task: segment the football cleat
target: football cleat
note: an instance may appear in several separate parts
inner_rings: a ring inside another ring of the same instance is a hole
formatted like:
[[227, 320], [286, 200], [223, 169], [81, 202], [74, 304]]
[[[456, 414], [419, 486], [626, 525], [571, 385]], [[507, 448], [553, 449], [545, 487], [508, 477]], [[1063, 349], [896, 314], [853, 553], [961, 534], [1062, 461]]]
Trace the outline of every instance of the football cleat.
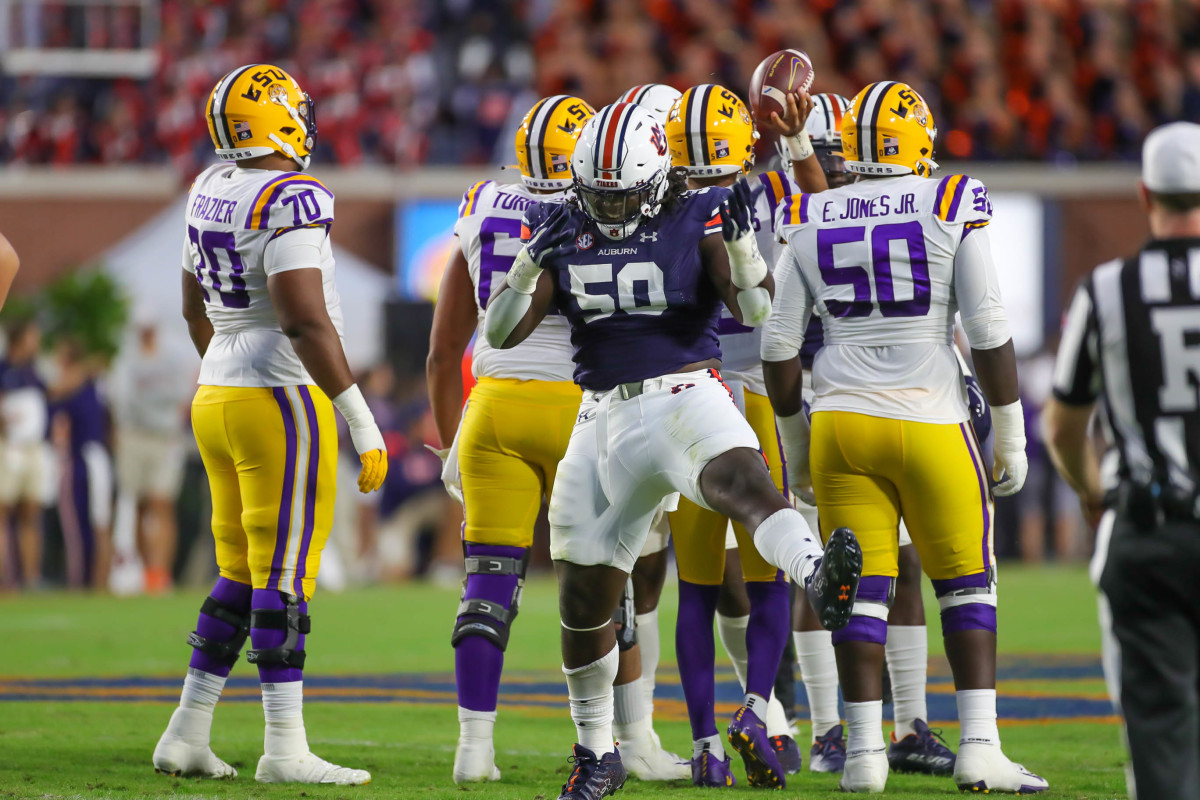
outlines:
[[693, 785], [700, 787], [715, 788], [723, 788], [735, 786], [736, 780], [731, 769], [731, 760], [729, 756], [719, 759], [709, 750], [705, 749], [691, 760], [691, 772]]
[[769, 736], [770, 742], [783, 769], [786, 774], [796, 774], [802, 771], [803, 762], [801, 751], [793, 738], [787, 735]]
[[831, 631], [839, 630], [849, 624], [856, 596], [863, 563], [863, 554], [855, 535], [845, 527], [834, 530], [827, 541], [821, 561], [806, 585], [806, 594], [823, 627]]
[[844, 792], [861, 793], [875, 793], [882, 792], [886, 786], [889, 769], [888, 758], [884, 748], [874, 751], [863, 750], [850, 754], [846, 758], [842, 777], [839, 782], [839, 789]]
[[751, 786], [767, 788], [784, 788], [786, 784], [785, 773], [766, 733], [766, 726], [748, 707], [744, 706], [736, 712], [728, 728], [727, 737], [732, 747], [742, 756], [747, 774], [747, 780]]
[[278, 756], [263, 755], [259, 760], [255, 777], [258, 782], [269, 783], [333, 784], [342, 786], [363, 785], [371, 783], [371, 776], [368, 771], [343, 767], [324, 760], [309, 751], [298, 755]]
[[477, 740], [465, 741], [461, 737], [456, 748], [453, 770], [453, 781], [457, 784], [476, 782], [498, 781], [502, 777], [494, 762], [494, 745], [490, 739], [484, 742]]
[[826, 773], [839, 773], [843, 771], [846, 758], [845, 743], [842, 724], [838, 724], [827, 731], [824, 735], [817, 737], [816, 742], [811, 746], [809, 768], [811, 772]]
[[627, 775], [618, 751], [607, 753], [598, 760], [592, 751], [575, 743], [572, 756], [567, 759], [574, 767], [567, 781], [562, 787], [558, 800], [597, 800], [614, 794], [624, 785]]
[[[153, 752], [152, 761], [156, 773], [179, 777], [232, 778], [237, 776], [237, 770], [215, 755], [207, 742], [189, 741], [183, 737], [168, 731], [161, 736]], [[187, 713], [190, 709], [177, 708], [174, 714]]]
[[887, 755], [891, 770], [902, 773], [922, 773], [932, 775], [949, 775], [953, 773], [956, 758], [953, 752], [947, 746], [939, 731], [931, 730], [923, 720], [917, 718], [913, 723], [914, 732], [897, 740], [893, 731]]
[[676, 755], [665, 750], [655, 738], [648, 733], [633, 739], [622, 740], [619, 744], [621, 751], [621, 760], [628, 774], [645, 781], [687, 780], [691, 773], [690, 763]]
[[999, 746], [980, 743], [961, 743], [953, 772], [955, 782], [960, 790], [985, 793], [996, 792], [1023, 794], [1042, 792], [1050, 787], [1044, 778], [1009, 760], [1003, 753]]

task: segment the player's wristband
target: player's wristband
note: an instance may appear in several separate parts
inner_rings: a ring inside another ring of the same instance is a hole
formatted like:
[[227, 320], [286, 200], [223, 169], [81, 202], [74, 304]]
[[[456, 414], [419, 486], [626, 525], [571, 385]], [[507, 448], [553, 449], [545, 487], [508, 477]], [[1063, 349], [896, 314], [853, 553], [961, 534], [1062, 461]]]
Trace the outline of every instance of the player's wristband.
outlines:
[[802, 161], [808, 158], [814, 154], [815, 150], [811, 142], [811, 139], [807, 129], [802, 127], [796, 135], [782, 137], [784, 143], [792, 160], [795, 161]]
[[1024, 452], [1026, 445], [1025, 426], [1023, 410], [1021, 400], [1009, 404], [991, 406], [992, 427], [995, 435], [994, 448], [997, 452], [1008, 453], [1017, 451]]
[[528, 248], [523, 247], [517, 256], [512, 267], [507, 274], [507, 284], [513, 290], [525, 295], [531, 295], [534, 291], [542, 270], [528, 253]]
[[772, 298], [766, 288], [759, 286], [738, 291], [737, 302], [742, 315], [742, 323], [747, 326], [756, 328], [764, 325], [771, 316], [772, 308]]
[[355, 450], [359, 455], [375, 450], [386, 450], [382, 435], [366, 402], [357, 384], [353, 384], [331, 401], [345, 419]]

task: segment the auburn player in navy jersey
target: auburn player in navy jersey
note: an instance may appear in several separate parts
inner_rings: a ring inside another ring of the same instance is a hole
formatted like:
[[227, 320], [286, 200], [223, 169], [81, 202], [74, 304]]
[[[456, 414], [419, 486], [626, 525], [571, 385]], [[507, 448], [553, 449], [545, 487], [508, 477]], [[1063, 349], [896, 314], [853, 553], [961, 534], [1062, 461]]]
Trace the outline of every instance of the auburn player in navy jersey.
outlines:
[[[826, 625], [837, 629], [848, 622], [856, 594], [862, 554], [850, 530], [835, 531], [823, 553], [806, 522], [774, 486], [752, 429], [738, 411], [719, 374], [720, 352], [716, 330], [722, 301], [746, 324], [761, 325], [768, 317], [773, 281], [756, 245], [748, 185], [686, 192], [683, 174], [671, 170], [665, 132], [649, 112], [624, 102], [605, 107], [586, 124], [571, 158], [579, 204], [535, 205], [526, 216], [529, 240], [486, 311], [484, 329], [490, 345], [503, 348], [518, 345], [554, 306], [570, 320], [577, 380], [585, 394], [565, 457], [558, 468], [550, 511], [551, 549], [559, 579], [563, 661], [578, 738], [572, 757], [575, 767], [560, 797], [592, 800], [613, 794], [625, 781], [625, 771], [612, 740], [613, 685], [618, 651], [611, 618], [660, 501], [675, 491], [744, 525], [767, 560], [804, 586]], [[730, 727], [763, 751], [770, 747], [763, 724], [766, 698], [750, 696]]]

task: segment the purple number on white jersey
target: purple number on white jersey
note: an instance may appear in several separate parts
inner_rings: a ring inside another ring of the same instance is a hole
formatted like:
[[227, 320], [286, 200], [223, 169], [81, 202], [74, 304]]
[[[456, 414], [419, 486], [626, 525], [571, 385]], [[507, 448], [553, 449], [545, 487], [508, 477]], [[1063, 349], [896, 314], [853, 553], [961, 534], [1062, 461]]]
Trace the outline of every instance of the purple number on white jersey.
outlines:
[[493, 289], [494, 282], [510, 270], [515, 260], [515, 256], [500, 255], [495, 252], [497, 240], [520, 239], [522, 223], [520, 219], [501, 217], [487, 217], [481, 222], [479, 235], [481, 248], [480, 253], [478, 290], [480, 308], [486, 308]]
[[[931, 285], [926, 245], [921, 225], [916, 220], [900, 223], [880, 224], [871, 229], [871, 270], [874, 274], [877, 299], [873, 299], [868, 269], [861, 265], [836, 266], [835, 246], [863, 243], [866, 237], [866, 227], [822, 228], [817, 234], [818, 267], [826, 286], [851, 285], [855, 296], [853, 301], [826, 300], [826, 308], [831, 315], [838, 318], [870, 316], [876, 304], [884, 317], [903, 317], [924, 316], [930, 311]], [[902, 240], [907, 246], [913, 293], [912, 300], [896, 300], [892, 266], [891, 243]]]
[[[202, 232], [192, 226], [188, 226], [189, 238], [200, 258], [195, 267], [197, 280], [201, 287], [206, 301], [210, 299], [208, 289], [215, 291], [221, 299], [222, 305], [228, 308], [248, 308], [250, 300], [243, 275], [245, 268], [241, 258], [236, 249], [236, 241], [233, 232], [208, 230]], [[221, 252], [230, 266], [227, 273], [230, 290], [225, 290], [222, 280], [223, 273]], [[205, 280], [207, 275], [207, 289]]]

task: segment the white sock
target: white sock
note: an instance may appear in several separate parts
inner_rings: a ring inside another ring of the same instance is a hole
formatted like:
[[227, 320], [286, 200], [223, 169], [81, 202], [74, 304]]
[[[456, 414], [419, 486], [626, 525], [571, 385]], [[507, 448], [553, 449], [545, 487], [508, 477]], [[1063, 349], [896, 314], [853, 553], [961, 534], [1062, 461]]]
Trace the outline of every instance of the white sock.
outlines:
[[613, 740], [614, 694], [613, 682], [618, 670], [618, 649], [615, 645], [610, 652], [597, 661], [579, 668], [571, 669], [563, 667], [569, 693], [571, 715], [577, 729], [578, 743], [591, 751], [600, 759], [605, 753], [614, 752]]
[[786, 710], [773, 692], [768, 699], [765, 721], [768, 737], [781, 736], [790, 736], [794, 734], [787, 719]]
[[840, 723], [841, 719], [838, 709], [838, 677], [836, 660], [830, 631], [793, 632], [793, 638], [802, 680], [805, 686], [812, 724], [812, 742]]
[[760, 695], [751, 693], [746, 693], [743, 704], [761, 720], [765, 720], [767, 713], [768, 701]]
[[847, 725], [847, 757], [864, 752], [884, 752], [885, 748], [882, 730], [882, 700], [862, 702], [848, 702], [844, 703]]
[[956, 692], [957, 707], [961, 729], [960, 744], [972, 743], [987, 744], [999, 747], [1000, 743], [997, 724], [996, 691], [992, 690], [961, 690]]
[[794, 509], [788, 508], [776, 512], [761, 523], [753, 533], [754, 545], [766, 561], [786, 573], [791, 580], [801, 587], [805, 587], [814, 571], [815, 562], [823, 556], [823, 548], [802, 515]]
[[635, 616], [635, 622], [642, 667], [641, 685], [643, 690], [646, 716], [652, 720], [654, 709], [654, 696], [656, 681], [656, 672], [660, 659], [661, 650], [657, 608], [649, 612]]
[[266, 722], [264, 740], [264, 753], [269, 756], [293, 756], [307, 753], [308, 749], [302, 711], [303, 697], [302, 681], [261, 684], [263, 708]]
[[212, 713], [220, 698], [227, 679], [223, 677], [197, 669], [189, 668], [186, 675], [180, 699], [180, 707], [204, 711]]
[[613, 733], [615, 739], [619, 744], [641, 738], [647, 726], [643, 688], [639, 680], [613, 687], [614, 705]]
[[716, 626], [721, 643], [729, 656], [739, 685], [745, 690], [748, 664], [748, 650], [746, 640], [749, 619], [749, 615], [736, 617], [726, 616], [717, 612], [716, 619]]
[[458, 710], [458, 717], [460, 725], [460, 742], [467, 744], [485, 744], [489, 745], [493, 742], [494, 727], [497, 716], [497, 711], [480, 711], [468, 709], [460, 706]]
[[693, 758], [697, 758], [706, 750], [713, 754], [715, 758], [722, 761], [726, 758], [720, 734], [716, 734], [705, 738], [694, 740], [693, 745]]
[[897, 740], [915, 732], [912, 726], [913, 720], [918, 719], [928, 722], [926, 696], [926, 687], [928, 656], [927, 634], [925, 625], [911, 626], [889, 626], [885, 646], [885, 653], [891, 681], [894, 707], [895, 735]]

